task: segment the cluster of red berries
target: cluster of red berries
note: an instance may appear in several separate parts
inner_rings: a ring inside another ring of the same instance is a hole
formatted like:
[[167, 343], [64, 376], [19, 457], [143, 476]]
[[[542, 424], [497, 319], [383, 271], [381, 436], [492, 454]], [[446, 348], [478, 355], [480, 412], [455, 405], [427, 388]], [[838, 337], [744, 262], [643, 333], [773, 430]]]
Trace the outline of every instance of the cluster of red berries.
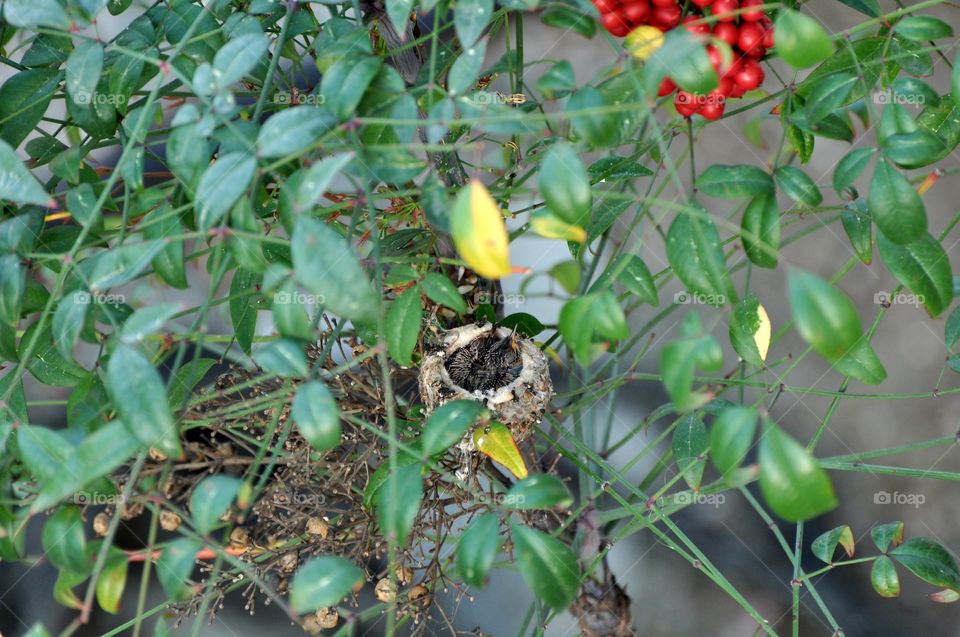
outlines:
[[[601, 15], [604, 27], [614, 36], [623, 37], [639, 26], [649, 25], [665, 32], [682, 25], [693, 33], [716, 38], [729, 44], [733, 52], [733, 61], [725, 64], [720, 50], [711, 44], [707, 46], [707, 51], [719, 79], [719, 86], [706, 95], [697, 95], [681, 89], [677, 91], [674, 102], [677, 112], [686, 117], [699, 114], [708, 119], [716, 119], [722, 116], [727, 98], [737, 98], [763, 83], [764, 73], [759, 61], [773, 45], [774, 34], [772, 22], [760, 7], [765, 0], [690, 0], [690, 10], [686, 16], [682, 16], [681, 3], [676, 0], [592, 0]], [[668, 78], [664, 78], [658, 93], [661, 97], [671, 94], [678, 87]], [[713, 25], [700, 21], [707, 14], [719, 17]]]

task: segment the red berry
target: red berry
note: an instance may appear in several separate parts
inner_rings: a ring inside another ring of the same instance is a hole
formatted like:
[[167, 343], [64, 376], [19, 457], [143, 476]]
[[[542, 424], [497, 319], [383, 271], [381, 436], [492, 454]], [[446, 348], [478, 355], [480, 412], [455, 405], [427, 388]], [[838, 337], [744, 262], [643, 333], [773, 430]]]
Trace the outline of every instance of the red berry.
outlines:
[[706, 35], [710, 34], [710, 25], [703, 22], [690, 26], [686, 26], [693, 22], [697, 22], [701, 20], [700, 16], [688, 15], [683, 19], [682, 24], [684, 24], [686, 29], [692, 33]]
[[746, 90], [734, 82], [733, 89], [728, 97], [732, 98], [740, 98], [745, 94]]
[[635, 27], [646, 23], [651, 13], [650, 4], [645, 0], [636, 0], [636, 1], [626, 5], [624, 13], [626, 19], [631, 25]]
[[617, 0], [594, 0], [594, 5], [602, 15], [604, 14], [613, 13], [617, 10], [618, 4]]
[[734, 74], [733, 78], [737, 85], [746, 90], [752, 90], [756, 88], [763, 82], [764, 76], [764, 71], [756, 61], [752, 59], [746, 58], [742, 60], [741, 68]]
[[739, 8], [739, 4], [738, 0], [715, 0], [712, 5], [711, 9], [713, 16], [721, 16], [717, 19], [721, 22], [731, 22], [735, 20], [738, 15], [731, 13]]
[[718, 87], [715, 91], [720, 95], [725, 97], [729, 97], [732, 93], [734, 89], [735, 85], [734, 81], [728, 77], [724, 77], [719, 80]]
[[731, 66], [729, 63], [725, 63], [722, 52], [718, 48], [713, 45], [707, 45], [706, 50], [711, 63], [719, 78], [730, 75]]
[[714, 26], [713, 35], [717, 38], [724, 41], [731, 46], [736, 46], [739, 35], [739, 30], [736, 25], [729, 22], [719, 22]]
[[652, 4], [656, 7], [667, 7], [672, 6], [677, 4], [676, 0], [650, 0]]
[[657, 6], [653, 11], [653, 20], [665, 26], [665, 30], [669, 30], [677, 26], [680, 22], [682, 12], [680, 6], [676, 4], [672, 4], [668, 6]]
[[[746, 11], [740, 14], [741, 21], [754, 22], [761, 20], [765, 15], [763, 11], [759, 9], [754, 9]], [[741, 9], [749, 9], [753, 7], [761, 6], [765, 4], [765, 0], [741, 0]]]
[[658, 96], [662, 97], [670, 94], [677, 88], [675, 83], [668, 77], [667, 77], [662, 80], [658, 92]]
[[760, 23], [764, 30], [762, 42], [765, 49], [772, 49], [774, 46], [774, 28], [772, 22], [768, 19], [764, 18]]
[[762, 46], [763, 34], [763, 29], [758, 23], [748, 22], [739, 26], [739, 35], [737, 45], [743, 52], [752, 57], [761, 57], [765, 51]]
[[687, 91], [679, 90], [675, 98], [674, 103], [676, 109], [679, 114], [685, 117], [690, 117], [698, 112], [700, 105], [698, 102], [697, 97]]
[[725, 104], [723, 101], [709, 101], [700, 108], [699, 113], [700, 115], [709, 120], [714, 120], [718, 119], [723, 115]]
[[704, 9], [712, 4], [713, 4], [714, 0], [691, 0], [692, 4], [702, 9]]
[[619, 13], [607, 13], [602, 16], [602, 22], [605, 28], [613, 35], [619, 37], [623, 37], [631, 30]]

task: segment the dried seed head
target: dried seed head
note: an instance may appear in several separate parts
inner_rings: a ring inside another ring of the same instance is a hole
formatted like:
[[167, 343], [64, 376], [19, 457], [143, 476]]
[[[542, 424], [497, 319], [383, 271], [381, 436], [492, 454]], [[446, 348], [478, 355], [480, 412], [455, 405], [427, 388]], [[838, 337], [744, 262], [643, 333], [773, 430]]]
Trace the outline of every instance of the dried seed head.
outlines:
[[339, 613], [336, 608], [326, 607], [317, 610], [315, 614], [316, 619], [319, 625], [323, 629], [330, 629], [336, 627], [340, 618]]
[[100, 512], [94, 517], [93, 524], [93, 528], [96, 534], [102, 537], [107, 535], [109, 527], [110, 519], [106, 513]]
[[230, 538], [230, 543], [235, 546], [242, 547], [246, 547], [249, 543], [249, 537], [247, 531], [242, 527], [236, 527], [231, 531]]
[[310, 517], [307, 522], [306, 530], [308, 534], [319, 536], [321, 540], [326, 540], [329, 534], [329, 524], [320, 517]]
[[279, 561], [279, 565], [282, 570], [289, 572], [296, 570], [298, 563], [298, 557], [296, 551], [292, 551], [284, 554]]
[[410, 589], [408, 593], [408, 598], [411, 602], [415, 602], [424, 606], [430, 603], [430, 596], [429, 591], [423, 584], [418, 584]]
[[171, 511], [162, 511], [160, 514], [159, 522], [162, 529], [166, 531], [176, 531], [179, 527], [182, 521], [179, 515]]
[[396, 578], [399, 584], [404, 585], [409, 584], [412, 580], [414, 575], [413, 571], [409, 566], [402, 565], [397, 568], [396, 574]]
[[396, 600], [396, 587], [388, 578], [384, 578], [379, 580], [375, 587], [375, 595], [380, 602], [391, 603]]
[[150, 458], [155, 461], [161, 462], [167, 460], [167, 455], [159, 450], [154, 448], [150, 448], [148, 452]]

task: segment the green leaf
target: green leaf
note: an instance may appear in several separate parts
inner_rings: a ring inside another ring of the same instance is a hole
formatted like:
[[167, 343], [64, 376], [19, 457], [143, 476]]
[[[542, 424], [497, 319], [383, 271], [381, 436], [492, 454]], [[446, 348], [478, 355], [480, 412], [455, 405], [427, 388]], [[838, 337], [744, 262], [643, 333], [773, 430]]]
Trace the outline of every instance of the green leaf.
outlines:
[[[379, 501], [382, 488], [390, 474], [390, 465], [389, 458], [385, 457], [381, 463], [370, 477], [364, 490], [363, 503], [365, 509], [371, 510], [378, 506]], [[397, 459], [397, 467], [402, 468], [421, 462], [421, 458], [417, 456], [405, 453], [401, 450], [398, 454]]]
[[[54, 95], [58, 92], [64, 75], [56, 69], [36, 68], [19, 71], [4, 82], [0, 88], [0, 139], [15, 148], [28, 138], [40, 122], [47, 110]], [[4, 161], [0, 152], [0, 187], [3, 184]], [[32, 179], [19, 185], [24, 189], [33, 189], [34, 183]], [[72, 100], [67, 100], [68, 106], [72, 105]], [[6, 197], [0, 191], [0, 198]], [[47, 205], [38, 201], [38, 205]]]
[[320, 381], [309, 381], [298, 388], [292, 404], [291, 415], [299, 431], [312, 447], [320, 451], [326, 451], [338, 447], [341, 440], [341, 427], [340, 416], [336, 401], [326, 385]]
[[85, 527], [79, 507], [72, 505], [63, 505], [44, 523], [42, 535], [42, 542], [45, 555], [50, 562], [59, 569], [82, 573], [88, 572], [92, 566], [85, 558], [86, 541], [85, 532]]
[[566, 32], [573, 31], [587, 38], [592, 38], [596, 32], [596, 21], [589, 17], [583, 14], [560, 5], [554, 5], [544, 11], [541, 17], [542, 22], [547, 26], [563, 30]]
[[811, 519], [834, 508], [838, 503], [829, 477], [809, 451], [771, 421], [765, 421], [758, 454], [760, 470], [760, 487], [766, 501], [775, 514], [790, 522], [797, 522]]
[[755, 408], [742, 406], [732, 406], [724, 409], [717, 417], [711, 428], [710, 437], [710, 457], [717, 470], [726, 478], [732, 475], [733, 471], [740, 467], [751, 447], [756, 430], [757, 414]]
[[842, 225], [858, 257], [863, 263], [868, 264], [872, 263], [872, 224], [864, 200], [859, 199], [850, 203], [841, 214]]
[[614, 341], [625, 338], [630, 334], [623, 311], [615, 296], [609, 291], [604, 292], [592, 293], [567, 301], [560, 313], [558, 328], [565, 342], [581, 365], [587, 365]]
[[718, 78], [702, 41], [685, 29], [669, 30], [665, 35], [663, 43], [645, 62], [646, 93], [654, 96], [663, 78], [669, 77], [681, 88], [692, 93], [705, 94], [718, 87]]
[[924, 41], [952, 37], [954, 33], [953, 29], [949, 24], [938, 18], [926, 15], [906, 16], [894, 25], [894, 32], [906, 38], [916, 41]]
[[436, 303], [443, 305], [453, 310], [458, 314], [463, 314], [467, 312], [467, 307], [466, 303], [454, 284], [450, 281], [448, 277], [438, 272], [428, 272], [421, 283], [422, 288], [427, 297]]
[[833, 562], [833, 558], [838, 545], [842, 545], [847, 557], [853, 557], [855, 550], [855, 541], [851, 528], [847, 525], [843, 525], [830, 530], [822, 534], [815, 539], [811, 545], [811, 550], [815, 556], [824, 562], [829, 564]]
[[89, 103], [96, 90], [103, 69], [104, 53], [102, 43], [92, 40], [85, 40], [76, 47], [67, 59], [66, 68], [66, 89], [68, 94], [75, 103]]
[[377, 315], [380, 301], [355, 255], [345, 239], [329, 226], [319, 221], [305, 217], [299, 217], [296, 223], [291, 244], [294, 269], [297, 280], [313, 293], [321, 296], [326, 307], [333, 312], [355, 320], [373, 320]]
[[244, 152], [234, 152], [222, 156], [204, 171], [197, 188], [196, 198], [197, 212], [197, 225], [201, 231], [206, 232], [219, 223], [223, 217], [246, 190], [256, 171], [256, 158]]
[[387, 0], [385, 3], [388, 16], [397, 33], [403, 34], [410, 18], [410, 14], [413, 8], [414, 0]]
[[701, 419], [693, 413], [688, 413], [680, 421], [674, 431], [672, 442], [672, 449], [677, 468], [690, 488], [698, 491], [701, 481], [705, 466], [706, 451], [710, 448], [710, 438], [706, 427]]
[[836, 362], [856, 345], [862, 334], [860, 319], [853, 304], [848, 297], [831, 284], [811, 274], [798, 270], [791, 270], [788, 277], [788, 292], [793, 316], [800, 336], [822, 356], [832, 363]]
[[558, 477], [548, 474], [535, 474], [513, 485], [509, 490], [504, 500], [504, 504], [510, 509], [523, 510], [530, 510], [554, 508], [569, 508], [573, 503], [573, 497], [566, 485]]
[[34, 176], [27, 169], [16, 155], [14, 150], [4, 141], [0, 139], [0, 199], [19, 204], [33, 204], [52, 207], [55, 203]]
[[575, 555], [568, 547], [557, 539], [531, 528], [511, 522], [510, 526], [517, 565], [524, 579], [535, 595], [555, 611], [562, 611], [574, 601], [580, 586], [580, 573]]
[[302, 346], [294, 341], [286, 338], [281, 338], [261, 346], [254, 351], [253, 356], [256, 363], [267, 372], [283, 377], [306, 377], [309, 373], [308, 363]]
[[309, 210], [321, 199], [333, 180], [338, 174], [354, 157], [354, 153], [341, 153], [326, 158], [311, 165], [304, 174], [299, 183], [294, 201], [294, 207], [297, 212]]
[[332, 111], [337, 121], [343, 121], [356, 116], [358, 107], [364, 95], [379, 71], [382, 63], [378, 57], [352, 55], [339, 60], [323, 74], [320, 89], [320, 93], [326, 97], [326, 107]]
[[929, 165], [945, 157], [949, 152], [943, 141], [933, 133], [921, 128], [908, 133], [899, 133], [893, 134], [881, 141], [885, 157], [899, 166], [910, 169]]
[[41, 325], [39, 321], [30, 325], [19, 342], [20, 350], [18, 356], [23, 359], [27, 345], [31, 343], [36, 335], [36, 346], [26, 364], [32, 375], [39, 381], [45, 384], [61, 387], [74, 387], [85, 375], [86, 371], [70, 359], [63, 358], [54, 344], [50, 326], [44, 326], [42, 332], [36, 334]]
[[889, 523], [873, 526], [870, 531], [871, 537], [875, 545], [881, 552], [886, 553], [891, 546], [895, 547], [900, 545], [903, 541], [904, 529], [904, 524], [901, 520], [896, 522]]
[[115, 614], [120, 611], [120, 603], [127, 577], [128, 561], [126, 553], [116, 548], [111, 546], [106, 561], [96, 585], [96, 599], [101, 608], [108, 613]]
[[54, 469], [50, 478], [44, 481], [40, 492], [29, 509], [33, 512], [42, 511], [96, 479], [109, 474], [129, 460], [132, 455], [141, 449], [140, 443], [134, 436], [130, 435], [122, 423], [114, 421], [101, 427], [85, 438], [81, 444], [59, 462]]
[[861, 79], [853, 73], [839, 73], [824, 77], [812, 85], [806, 101], [805, 108], [807, 119], [811, 124], [816, 124], [838, 110], [845, 104], [855, 85]]
[[775, 268], [777, 264], [777, 255], [780, 246], [781, 230], [780, 212], [775, 196], [772, 192], [755, 196], [748, 204], [744, 212], [741, 223], [741, 239], [743, 243], [744, 251], [749, 260], [760, 267]]
[[488, 573], [503, 543], [503, 537], [500, 533], [500, 522], [498, 516], [494, 513], [486, 513], [474, 520], [463, 533], [457, 543], [456, 552], [456, 562], [459, 573], [464, 582], [476, 587], [483, 587]]
[[358, 584], [364, 580], [363, 572], [354, 564], [340, 557], [332, 556], [321, 556], [311, 560], [299, 568], [290, 585], [290, 604], [294, 611], [301, 614], [312, 612], [320, 608], [335, 606]]
[[178, 409], [191, 394], [197, 385], [217, 361], [210, 358], [202, 358], [188, 361], [178, 368], [173, 374], [169, 382], [168, 392], [169, 402], [173, 407]]
[[206, 535], [221, 523], [221, 517], [227, 512], [237, 495], [243, 483], [237, 478], [220, 474], [204, 478], [193, 490], [190, 497], [190, 510], [194, 525], [199, 534]]
[[960, 305], [951, 312], [947, 320], [944, 330], [945, 345], [948, 350], [952, 350], [960, 339]]
[[615, 145], [619, 138], [619, 118], [612, 113], [601, 111], [606, 107], [610, 106], [601, 92], [591, 86], [584, 86], [570, 97], [565, 108], [565, 113], [570, 120], [577, 135], [588, 142], [591, 147], [598, 148], [609, 147]]
[[87, 278], [87, 284], [90, 290], [101, 291], [132, 281], [143, 272], [163, 247], [163, 241], [146, 241], [139, 244], [126, 244], [101, 251], [82, 264], [89, 268], [89, 274]]
[[866, 167], [876, 153], [876, 148], [859, 148], [850, 151], [837, 165], [833, 177], [833, 186], [837, 193], [841, 194], [849, 188]]
[[202, 547], [202, 542], [191, 538], [181, 538], [172, 542], [164, 548], [157, 560], [157, 577], [167, 597], [174, 602], [186, 600], [191, 596], [190, 577], [193, 571], [197, 554]]
[[546, 328], [538, 319], [530, 314], [521, 312], [509, 314], [499, 321], [499, 325], [508, 329], [514, 330], [523, 337], [532, 338], [543, 332]]
[[953, 298], [953, 283], [952, 270], [947, 255], [938, 241], [931, 234], [926, 234], [916, 241], [903, 245], [888, 240], [886, 236], [881, 234], [877, 241], [880, 255], [884, 263], [897, 280], [913, 292], [931, 315], [935, 318], [949, 307]]
[[162, 206], [148, 213], [140, 225], [143, 230], [144, 238], [155, 242], [162, 246], [154, 256], [151, 262], [154, 271], [164, 282], [173, 287], [182, 289], [188, 287], [184, 266], [184, 250], [183, 241], [169, 239], [183, 234], [183, 226], [178, 214], [174, 214], [169, 206]]
[[13, 373], [7, 373], [0, 380], [0, 396], [6, 396], [5, 400], [0, 405], [0, 454], [4, 453], [8, 437], [15, 427], [22, 427], [28, 424], [27, 404], [22, 379]]
[[227, 89], [246, 75], [255, 67], [259, 59], [265, 55], [269, 47], [269, 40], [261, 33], [247, 33], [236, 37], [225, 44], [215, 55], [212, 66], [212, 73], [217, 86], [221, 90]]
[[389, 353], [391, 357], [403, 366], [411, 366], [413, 362], [412, 355], [418, 340], [423, 314], [421, 304], [420, 287], [417, 285], [410, 288], [398, 296], [389, 307], [386, 318], [386, 331], [385, 336]]
[[828, 58], [833, 53], [834, 48], [830, 38], [818, 21], [793, 9], [783, 8], [778, 12], [774, 27], [775, 31], [775, 50], [782, 59], [793, 67], [802, 69], [812, 66]]
[[567, 60], [562, 60], [555, 63], [542, 75], [536, 81], [536, 87], [543, 95], [544, 99], [549, 100], [555, 100], [568, 94], [574, 90], [576, 86], [572, 65]]
[[624, 255], [622, 267], [616, 277], [617, 282], [638, 298], [654, 306], [659, 305], [658, 293], [652, 275], [643, 260], [638, 255]]
[[181, 453], [179, 429], [172, 416], [163, 382], [153, 364], [137, 349], [127, 344], [118, 344], [107, 363], [106, 387], [120, 419], [131, 433], [146, 446], [155, 447], [170, 457], [179, 457]]
[[882, 363], [868, 341], [864, 339], [860, 341], [839, 360], [835, 362], [834, 366], [837, 371], [844, 375], [851, 376], [866, 384], [879, 384], [886, 379], [887, 373]]
[[425, 456], [432, 456], [445, 451], [460, 441], [471, 426], [484, 414], [485, 410], [482, 404], [471, 400], [456, 400], [445, 403], [435, 410], [427, 421], [420, 439], [420, 446]]
[[0, 255], [0, 322], [10, 325], [14, 325], [19, 321], [23, 299], [26, 290], [27, 270], [19, 256], [15, 254]]
[[900, 244], [910, 243], [919, 239], [927, 232], [927, 219], [923, 201], [908, 179], [886, 161], [880, 161], [876, 168], [871, 182], [868, 200], [868, 207], [871, 215], [880, 231], [892, 242]]
[[261, 278], [254, 273], [238, 268], [235, 272], [231, 282], [229, 308], [234, 333], [238, 344], [245, 353], [250, 354], [257, 321], [257, 292], [255, 288], [260, 284]]
[[874, 18], [879, 17], [882, 13], [877, 0], [838, 0], [843, 4], [856, 10], [870, 17]]
[[889, 557], [882, 555], [877, 558], [872, 564], [870, 578], [873, 586], [877, 593], [884, 597], [890, 598], [899, 596], [901, 591], [899, 579], [894, 563]]
[[573, 146], [567, 143], [557, 143], [548, 150], [539, 171], [538, 188], [549, 210], [554, 214], [568, 223], [585, 227], [588, 221], [592, 207], [592, 192], [589, 178], [585, 168]]
[[257, 153], [260, 158], [272, 158], [295, 154], [312, 145], [334, 125], [334, 118], [325, 110], [312, 106], [297, 106], [280, 111], [269, 118], [259, 130], [256, 141]]
[[462, 94], [474, 86], [479, 76], [485, 56], [487, 43], [485, 39], [477, 42], [475, 46], [465, 48], [463, 52], [454, 62], [448, 75], [447, 88], [450, 95], [454, 96]]
[[389, 474], [380, 490], [380, 496], [377, 503], [377, 518], [384, 537], [394, 539], [400, 547], [405, 545], [416, 520], [423, 497], [423, 485], [421, 475], [421, 467], [418, 463], [400, 467], [396, 471]]
[[9, 24], [16, 27], [25, 28], [47, 27], [67, 31], [71, 26], [72, 21], [60, 3], [55, 0], [6, 0], [4, 8], [4, 17]]
[[466, 49], [474, 45], [492, 17], [494, 5], [493, 0], [458, 0], [454, 8], [454, 26], [462, 47]]
[[736, 301], [735, 292], [727, 270], [718, 232], [712, 220], [701, 207], [693, 211], [679, 213], [669, 228], [667, 239], [667, 257], [677, 276], [687, 287], [690, 292], [704, 297], [709, 305], [719, 306]]
[[708, 167], [696, 180], [696, 186], [699, 191], [709, 196], [726, 199], [738, 199], [751, 196], [768, 194], [773, 192], [773, 182], [770, 175], [759, 167], [747, 165], [731, 165], [715, 164]]
[[156, 333], [172, 317], [186, 308], [179, 303], [161, 303], [156, 305], [149, 306], [139, 309], [124, 322], [119, 334], [120, 339], [127, 343], [135, 343], [143, 340], [145, 336]]
[[695, 367], [698, 367], [706, 371], [717, 371], [722, 364], [723, 352], [718, 342], [711, 335], [700, 335], [701, 329], [697, 314], [691, 312], [684, 320], [683, 330], [687, 337], [667, 344], [661, 352], [660, 366], [663, 383], [678, 412], [684, 412], [696, 409], [712, 399], [712, 394], [692, 391]]
[[777, 183], [783, 192], [795, 201], [809, 207], [814, 207], [822, 203], [822, 196], [819, 189], [810, 177], [801, 169], [791, 166], [781, 166], [775, 170], [774, 175]]
[[889, 555], [919, 578], [935, 586], [960, 592], [960, 573], [955, 558], [948, 550], [938, 543], [923, 537], [915, 537], [907, 540], [895, 548], [889, 551]]
[[[48, 483], [58, 472], [60, 468], [73, 451], [72, 445], [60, 434], [49, 428], [31, 425], [25, 422], [17, 429], [16, 442], [20, 452], [20, 459], [33, 477], [44, 483]], [[9, 377], [15, 376], [10, 373]]]
[[72, 358], [72, 350], [84, 325], [91, 301], [90, 294], [84, 291], [75, 291], [70, 294], [62, 297], [53, 316], [52, 325], [52, 332], [56, 346], [63, 357], [68, 360]]

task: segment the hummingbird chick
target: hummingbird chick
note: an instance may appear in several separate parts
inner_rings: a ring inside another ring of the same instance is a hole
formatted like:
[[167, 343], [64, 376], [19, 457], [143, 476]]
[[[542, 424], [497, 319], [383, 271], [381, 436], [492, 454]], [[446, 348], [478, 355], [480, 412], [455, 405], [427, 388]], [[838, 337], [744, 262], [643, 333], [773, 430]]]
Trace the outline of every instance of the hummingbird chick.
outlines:
[[452, 382], [469, 391], [482, 391], [495, 390], [512, 382], [519, 376], [523, 368], [523, 362], [514, 332], [505, 338], [498, 336], [496, 328], [491, 327], [490, 332], [486, 335], [476, 339], [452, 354], [445, 362], [445, 366]]

